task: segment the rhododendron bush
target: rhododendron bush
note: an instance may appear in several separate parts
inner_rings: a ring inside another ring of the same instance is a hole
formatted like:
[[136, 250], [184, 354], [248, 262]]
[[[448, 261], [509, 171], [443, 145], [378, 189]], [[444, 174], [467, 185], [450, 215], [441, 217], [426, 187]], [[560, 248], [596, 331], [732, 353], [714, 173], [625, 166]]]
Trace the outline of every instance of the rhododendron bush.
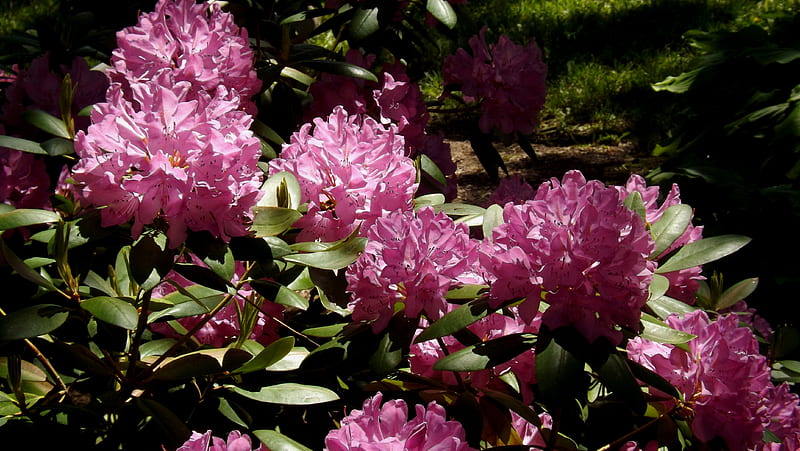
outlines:
[[[455, 167], [442, 136], [427, 130], [431, 113], [412, 75], [414, 52], [401, 53], [397, 46], [414, 26], [455, 26], [454, 2], [278, 2], [273, 5], [162, 0], [117, 32], [106, 61], [90, 70], [85, 58], [43, 54], [4, 73], [3, 134], [0, 138], [0, 277], [7, 292], [0, 300], [0, 432], [4, 438], [35, 434], [48, 446], [109, 449], [247, 450], [259, 449], [396, 450], [551, 449], [796, 449], [800, 444], [800, 402], [794, 391], [796, 361], [775, 361], [769, 351], [774, 329], [743, 300], [755, 290], [757, 277], [728, 286], [702, 267], [745, 246], [750, 239], [737, 235], [705, 237], [676, 185], [663, 191], [636, 174], [617, 187], [570, 170], [535, 186], [518, 177], [505, 178], [486, 206], [455, 203]], [[477, 113], [474, 133], [498, 133], [524, 139], [533, 133], [544, 101], [546, 68], [537, 44], [517, 45], [504, 35], [490, 45], [485, 28], [470, 40], [472, 55], [462, 50], [444, 60], [444, 78]], [[332, 30], [339, 41], [327, 49], [314, 37]]]

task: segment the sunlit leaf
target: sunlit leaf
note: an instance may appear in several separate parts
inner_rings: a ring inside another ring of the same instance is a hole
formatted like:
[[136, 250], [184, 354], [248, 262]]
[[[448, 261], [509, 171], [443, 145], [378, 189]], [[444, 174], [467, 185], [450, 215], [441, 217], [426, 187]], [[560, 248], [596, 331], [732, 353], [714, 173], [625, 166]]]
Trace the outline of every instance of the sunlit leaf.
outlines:
[[290, 353], [294, 348], [294, 337], [283, 337], [270, 344], [254, 357], [239, 368], [234, 371], [236, 373], [248, 373], [264, 369], [278, 362]]
[[80, 304], [81, 308], [89, 312], [97, 318], [110, 324], [130, 330], [136, 330], [138, 321], [138, 313], [136, 308], [128, 302], [120, 298], [105, 296], [101, 296], [84, 300]]
[[697, 337], [692, 334], [674, 329], [662, 321], [646, 313], [642, 313], [641, 321], [644, 329], [640, 335], [644, 339], [659, 343], [676, 344], [685, 343]]
[[438, 183], [443, 186], [447, 186], [447, 181], [445, 176], [441, 170], [432, 159], [428, 156], [424, 154], [420, 154], [418, 157], [419, 167], [421, 171], [431, 176]]
[[361, 40], [366, 38], [376, 32], [380, 26], [378, 19], [378, 8], [372, 8], [368, 9], [358, 8], [349, 24], [348, 31], [354, 40]]
[[647, 305], [657, 316], [663, 320], [673, 313], [684, 314], [697, 310], [697, 308], [685, 303], [685, 302], [666, 296], [660, 296], [660, 297], [648, 300]]
[[258, 201], [258, 206], [276, 207], [292, 209], [296, 209], [300, 206], [302, 199], [301, 188], [294, 174], [286, 171], [281, 171], [270, 176], [262, 185], [261, 190], [264, 194], [262, 198]]
[[431, 13], [431, 15], [448, 27], [452, 29], [456, 25], [457, 17], [451, 5], [445, 0], [427, 0], [426, 5], [426, 10]]
[[311, 449], [276, 431], [270, 430], [256, 430], [252, 433], [271, 451], [311, 451]]
[[263, 206], [254, 208], [255, 214], [251, 228], [256, 237], [266, 237], [279, 235], [289, 229], [296, 221], [302, 217], [301, 213], [294, 209], [278, 207], [270, 207]]
[[[23, 360], [20, 363], [20, 376], [22, 381], [47, 381], [47, 376], [44, 371], [35, 365]], [[0, 379], [7, 379], [9, 375], [8, 370], [8, 357], [4, 356], [0, 356]]]
[[253, 418], [239, 405], [231, 402], [224, 397], [220, 397], [219, 400], [218, 411], [229, 420], [244, 428], [249, 428]]
[[446, 295], [446, 299], [459, 300], [475, 299], [481, 296], [483, 293], [488, 292], [488, 285], [477, 285], [470, 284], [466, 285], [460, 285], [450, 289]]
[[655, 248], [651, 257], [658, 257], [671, 246], [675, 240], [682, 236], [691, 222], [693, 212], [691, 206], [684, 204], [677, 204], [666, 209], [660, 219], [650, 227], [655, 243]]
[[27, 110], [22, 113], [22, 117], [25, 121], [46, 132], [55, 136], [69, 140], [72, 140], [67, 127], [63, 120], [51, 115], [45, 111], [32, 109], [33, 110]]
[[74, 142], [63, 138], [53, 138], [48, 140], [41, 143], [41, 147], [51, 156], [70, 155], [75, 153]]
[[722, 258], [738, 250], [752, 240], [747, 237], [739, 235], [722, 235], [704, 239], [687, 244], [682, 247], [668, 260], [663, 264], [659, 266], [656, 272], [661, 274], [702, 265]]
[[343, 330], [347, 323], [333, 324], [335, 325], [317, 327], [306, 329], [302, 331], [303, 334], [315, 337], [329, 338], [334, 336]]
[[642, 220], [642, 221], [647, 222], [646, 213], [646, 207], [644, 204], [641, 193], [634, 191], [629, 194], [623, 202], [624, 206], [636, 213]]
[[257, 392], [249, 391], [233, 385], [224, 386], [233, 392], [245, 397], [261, 402], [285, 405], [310, 405], [323, 403], [338, 400], [339, 396], [331, 390], [324, 387], [291, 383], [285, 383], [263, 387]]
[[487, 316], [491, 311], [488, 304], [488, 300], [484, 299], [479, 299], [467, 303], [449, 312], [426, 328], [418, 335], [414, 342], [419, 343], [429, 340], [445, 336], [450, 335]]
[[278, 372], [293, 371], [299, 368], [305, 358], [309, 355], [309, 351], [303, 347], [295, 347], [285, 356], [277, 362], [265, 368], [265, 370]]
[[429, 206], [433, 207], [440, 206], [445, 203], [445, 198], [443, 194], [439, 193], [434, 193], [421, 196], [414, 199], [415, 209], [419, 209], [423, 207]]
[[159, 380], [172, 380], [183, 379], [229, 371], [239, 368], [245, 362], [251, 359], [251, 354], [244, 350], [232, 348], [223, 348], [221, 349], [206, 349], [185, 354], [178, 357], [168, 359], [155, 370], [153, 378]]
[[744, 299], [755, 291], [758, 285], [759, 278], [750, 278], [741, 281], [728, 288], [721, 294], [719, 298], [714, 301], [713, 309], [718, 311], [727, 308]]
[[487, 211], [483, 208], [478, 206], [468, 204], [454, 203], [447, 203], [441, 206], [441, 211], [448, 215], [453, 216], [481, 215], [482, 215]]
[[511, 334], [469, 346], [445, 356], [435, 363], [433, 369], [441, 371], [478, 371], [489, 368], [505, 362], [530, 349], [535, 345], [537, 337], [533, 334], [522, 333], [518, 334]]
[[4, 135], [0, 135], [0, 147], [4, 147], [34, 154], [48, 155], [48, 152], [38, 143], [30, 140]]
[[286, 261], [296, 263], [311, 267], [323, 269], [334, 270], [342, 269], [353, 263], [363, 251], [366, 244], [366, 237], [353, 237], [343, 245], [332, 250], [299, 254], [293, 254], [282, 257]]
[[41, 224], [56, 222], [60, 220], [60, 216], [56, 213], [48, 210], [28, 209], [16, 209], [0, 214], [0, 230], [7, 230]]
[[483, 224], [482, 226], [483, 236], [491, 241], [493, 238], [492, 230], [496, 227], [504, 222], [503, 213], [503, 208], [495, 203], [487, 208], [484, 214]]

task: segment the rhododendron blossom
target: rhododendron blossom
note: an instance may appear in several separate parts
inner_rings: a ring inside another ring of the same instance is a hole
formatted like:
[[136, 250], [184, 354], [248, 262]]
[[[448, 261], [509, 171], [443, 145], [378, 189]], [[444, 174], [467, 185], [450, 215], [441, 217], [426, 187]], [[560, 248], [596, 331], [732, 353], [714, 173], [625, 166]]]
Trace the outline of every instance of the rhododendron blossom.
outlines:
[[520, 306], [520, 315], [529, 322], [538, 314], [539, 301], [543, 299], [549, 305], [542, 322], [551, 329], [572, 325], [591, 342], [603, 336], [617, 344], [621, 339], [620, 325], [638, 331], [641, 308], [645, 305], [655, 264], [647, 259], [653, 248], [653, 241], [641, 218], [624, 206], [617, 190], [598, 181], [587, 181], [579, 171], [569, 171], [561, 181], [553, 179], [540, 185], [533, 199], [521, 205], [507, 204], [504, 208], [504, 223], [494, 228], [491, 240], [485, 241], [480, 250], [481, 263], [491, 284], [490, 296], [494, 306], [514, 298], [528, 298]]
[[414, 162], [406, 156], [403, 138], [396, 134], [396, 126], [385, 127], [370, 117], [355, 115], [351, 116], [340, 106], [327, 119], [319, 118], [302, 126], [300, 130], [292, 135], [290, 143], [284, 147], [279, 158], [270, 161], [270, 175], [283, 171], [293, 173], [300, 184], [303, 202], [308, 202], [308, 212], [294, 224], [301, 229], [298, 240], [314, 240], [333, 241], [345, 238], [360, 227], [360, 235], [364, 236], [376, 219], [393, 211], [411, 211], [412, 199], [417, 187]]
[[346, 274], [348, 289], [353, 295], [348, 307], [353, 311], [353, 321], [371, 321], [373, 331], [378, 332], [385, 328], [394, 312], [395, 304], [402, 301], [405, 306], [405, 315], [413, 319], [424, 313], [428, 318], [437, 319], [450, 309], [445, 296], [451, 287], [459, 283], [459, 278], [470, 274], [477, 259], [476, 249], [477, 241], [469, 239], [469, 228], [464, 224], [455, 224], [452, 219], [443, 213], [436, 214], [432, 208], [426, 206], [416, 213], [399, 211], [377, 219], [367, 233], [368, 242], [365, 249], [356, 262], [348, 267]]
[[517, 204], [521, 204], [529, 200], [532, 200], [535, 194], [535, 190], [527, 181], [517, 174], [511, 176], [502, 178], [499, 183], [496, 189], [485, 203], [488, 206], [494, 204], [502, 206], [510, 202]]
[[213, 97], [218, 87], [224, 87], [226, 96], [236, 96], [239, 100], [239, 107], [253, 113], [256, 109], [250, 98], [259, 90], [261, 83], [253, 67], [253, 53], [250, 48], [246, 29], [240, 29], [235, 23], [232, 14], [221, 11], [219, 2], [203, 2], [198, 4], [193, 0], [159, 0], [153, 12], [141, 14], [138, 24], [117, 32], [118, 48], [112, 54], [112, 70], [108, 71], [113, 81], [125, 84], [148, 81], [157, 78], [159, 72], [165, 69], [173, 73], [175, 82], [185, 81], [191, 84], [191, 92], [209, 92]]
[[789, 393], [785, 386], [774, 387], [770, 379], [770, 368], [766, 358], [759, 353], [758, 343], [750, 328], [740, 326], [736, 314], [721, 315], [716, 321], [711, 321], [705, 312], [699, 310], [680, 317], [674, 314], [667, 318], [667, 325], [698, 336], [687, 343], [689, 352], [673, 345], [657, 343], [638, 337], [629, 341], [627, 347], [630, 358], [661, 375], [682, 393], [685, 405], [694, 413], [690, 418], [692, 432], [701, 442], [707, 442], [717, 437], [722, 438], [730, 449], [752, 449], [761, 445], [765, 428], [787, 440], [786, 444], [795, 443], [798, 437], [797, 414], [800, 410], [797, 396]]
[[188, 82], [174, 82], [165, 72], [156, 80], [146, 83], [131, 83], [133, 100], [125, 100], [119, 84], [115, 84], [109, 89], [107, 102], [96, 105], [92, 115], [92, 123], [87, 133], [79, 132], [75, 140], [76, 153], [82, 158], [73, 169], [73, 177], [86, 204], [102, 206], [101, 214], [103, 226], [120, 225], [133, 218], [133, 237], [139, 236], [145, 225], [159, 223], [166, 228], [170, 247], [176, 247], [186, 238], [186, 229], [208, 232], [227, 241], [233, 236], [246, 235], [250, 211], [260, 196], [261, 173], [256, 164], [261, 154], [259, 142], [249, 129], [252, 118], [238, 108], [238, 98], [227, 99], [221, 86], [216, 92], [216, 98], [204, 93], [190, 94], [192, 87]]
[[0, 148], [0, 203], [12, 205], [17, 208], [49, 208], [50, 180], [45, 167], [44, 161], [29, 153], [13, 149]]
[[527, 46], [516, 45], [505, 35], [501, 35], [496, 45], [487, 45], [485, 38], [487, 28], [483, 27], [478, 36], [474, 36], [468, 41], [473, 55], [468, 54], [464, 49], [458, 49], [456, 54], [446, 57], [442, 71], [445, 84], [458, 84], [466, 101], [481, 101], [480, 129], [486, 134], [494, 128], [505, 134], [519, 133], [525, 135], [531, 134], [538, 121], [538, 114], [544, 106], [546, 92], [545, 83], [547, 67], [542, 61], [541, 51], [532, 39]]
[[191, 437], [179, 448], [175, 451], [269, 451], [262, 443], [257, 448], [253, 449], [250, 437], [235, 430], [229, 433], [226, 440], [212, 435], [212, 431], [208, 429], [207, 433], [201, 434], [193, 430]]
[[415, 417], [409, 420], [407, 403], [403, 400], [391, 400], [381, 405], [383, 396], [380, 392], [365, 401], [361, 410], [355, 409], [341, 421], [341, 427], [329, 432], [325, 439], [325, 450], [330, 451], [346, 451], [350, 450], [369, 451], [424, 451], [428, 450], [455, 451], [468, 451], [473, 449], [468, 444], [463, 426], [456, 421], [447, 421], [445, 409], [433, 401], [426, 406], [415, 405]]
[[[660, 220], [667, 208], [681, 203], [679, 187], [674, 183], [662, 203], [658, 206], [659, 186], [647, 186], [646, 182], [642, 176], [632, 174], [625, 185], [616, 187], [625, 198], [634, 192], [639, 192], [645, 207], [646, 220], [648, 224], [654, 224]], [[670, 287], [666, 294], [674, 298], [682, 300], [690, 304], [694, 304], [699, 281], [706, 278], [701, 275], [702, 269], [701, 265], [693, 267], [661, 274], [669, 279]], [[659, 255], [650, 256], [657, 261], [675, 250], [687, 244], [702, 239], [703, 226], [694, 226], [690, 222], [685, 231], [665, 250]]]

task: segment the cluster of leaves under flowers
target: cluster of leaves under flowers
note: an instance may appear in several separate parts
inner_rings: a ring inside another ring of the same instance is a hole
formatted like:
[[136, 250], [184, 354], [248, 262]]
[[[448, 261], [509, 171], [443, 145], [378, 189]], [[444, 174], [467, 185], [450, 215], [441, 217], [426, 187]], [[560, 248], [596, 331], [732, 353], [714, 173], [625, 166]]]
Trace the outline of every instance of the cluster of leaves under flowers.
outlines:
[[[383, 66], [382, 80], [363, 81], [328, 75], [309, 87], [316, 94], [311, 117], [265, 168], [269, 176], [262, 186], [257, 163], [264, 148], [250, 130], [267, 127], [253, 121], [251, 96], [259, 90], [246, 32], [216, 5], [163, 0], [135, 26], [120, 32], [111, 67], [92, 91], [71, 81], [92, 79], [83, 62], [63, 67], [63, 83], [43, 58], [9, 92], [28, 91], [28, 113], [16, 113], [59, 137], [38, 148], [52, 157], [73, 136], [79, 161], [60, 178], [58, 203], [41, 210], [47, 201], [35, 196], [38, 159], [25, 172], [17, 162], [38, 149], [24, 140], [4, 139], [29, 153], [9, 153], [8, 195], [0, 213], [5, 264], [37, 289], [2, 305], [3, 429], [12, 431], [68, 425], [72, 439], [106, 447], [162, 444], [189, 449], [252, 447], [251, 437], [230, 429], [248, 429], [269, 448], [297, 449], [324, 444], [327, 449], [468, 449], [512, 445], [549, 449], [681, 447], [723, 444], [732, 449], [794, 449], [800, 438], [798, 399], [785, 384], [775, 386], [757, 340], [768, 341], [771, 330], [740, 301], [756, 287], [750, 279], [724, 290], [703, 280], [700, 266], [736, 251], [749, 240], [740, 236], [703, 237], [674, 185], [659, 204], [659, 190], [633, 175], [625, 186], [607, 186], [573, 171], [534, 188], [516, 179], [505, 179], [488, 208], [446, 202], [454, 181], [442, 138], [424, 134], [428, 116], [418, 90], [398, 64]], [[471, 41], [474, 59], [460, 50], [447, 73], [467, 97], [522, 101], [513, 116], [490, 100], [479, 126], [527, 134], [544, 97], [544, 68], [534, 45], [516, 46], [505, 38], [490, 47], [482, 34]], [[514, 94], [514, 78], [492, 70], [537, 73], [537, 91]], [[35, 67], [62, 93], [57, 101], [36, 100]], [[72, 119], [74, 112], [94, 103], [89, 128]], [[370, 57], [350, 52], [351, 70], [372, 65]], [[426, 176], [429, 188], [443, 193], [420, 194]]]

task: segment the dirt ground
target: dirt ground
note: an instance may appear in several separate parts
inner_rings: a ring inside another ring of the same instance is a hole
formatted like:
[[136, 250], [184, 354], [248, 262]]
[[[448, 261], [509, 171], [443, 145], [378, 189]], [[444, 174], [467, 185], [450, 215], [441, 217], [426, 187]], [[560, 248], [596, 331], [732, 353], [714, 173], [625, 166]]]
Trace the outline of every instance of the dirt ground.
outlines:
[[[538, 159], [534, 162], [517, 144], [507, 147], [495, 144], [506, 165], [509, 175], [519, 174], [535, 187], [542, 182], [552, 177], [561, 178], [566, 171], [573, 169], [581, 170], [587, 179], [597, 179], [607, 183], [622, 184], [631, 173], [644, 173], [646, 165], [639, 154], [634, 143], [624, 141], [615, 146], [599, 145], [580, 145], [560, 147], [551, 147], [539, 144], [532, 144]], [[449, 141], [453, 158], [457, 165], [458, 185], [458, 197], [455, 201], [480, 205], [492, 193], [496, 186], [489, 178], [474, 153], [468, 141]]]

